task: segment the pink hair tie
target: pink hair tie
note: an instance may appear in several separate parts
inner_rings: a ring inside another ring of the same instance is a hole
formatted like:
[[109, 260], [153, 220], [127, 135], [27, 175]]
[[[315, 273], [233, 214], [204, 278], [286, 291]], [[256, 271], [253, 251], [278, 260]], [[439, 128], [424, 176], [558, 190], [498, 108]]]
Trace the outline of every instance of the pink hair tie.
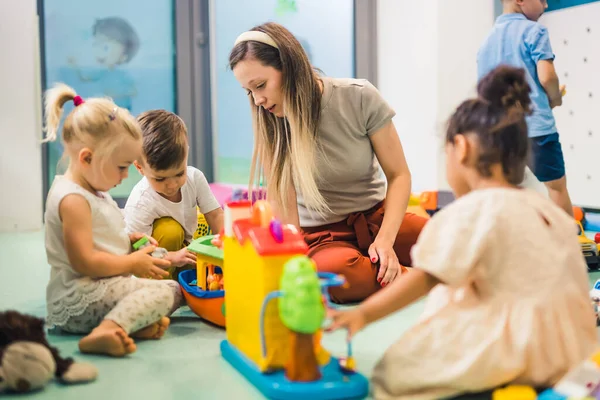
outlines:
[[84, 100], [78, 95], [76, 95], [73, 99], [73, 100], [75, 107], [76, 107], [84, 103]]

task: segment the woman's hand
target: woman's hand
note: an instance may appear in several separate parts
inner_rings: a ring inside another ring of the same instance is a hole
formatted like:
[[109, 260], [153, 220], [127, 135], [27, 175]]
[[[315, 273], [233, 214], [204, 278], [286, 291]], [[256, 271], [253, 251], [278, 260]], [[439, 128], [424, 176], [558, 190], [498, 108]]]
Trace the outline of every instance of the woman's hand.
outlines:
[[401, 267], [398, 259], [392, 244], [376, 238], [369, 248], [368, 252], [371, 262], [375, 263], [379, 261], [380, 266], [377, 280], [383, 288], [384, 287], [394, 281], [401, 273]]

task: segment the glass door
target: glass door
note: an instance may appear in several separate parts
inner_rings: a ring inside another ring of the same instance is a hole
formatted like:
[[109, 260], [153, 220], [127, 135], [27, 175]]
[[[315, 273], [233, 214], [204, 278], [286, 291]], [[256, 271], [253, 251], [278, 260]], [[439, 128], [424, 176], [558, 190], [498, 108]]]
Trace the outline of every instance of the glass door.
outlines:
[[306, 51], [314, 66], [322, 70], [326, 76], [345, 78], [355, 77], [355, 0], [324, 1], [320, 0], [255, 0], [251, 1], [229, 0], [210, 0], [211, 57], [213, 141], [215, 169], [215, 180], [225, 183], [240, 184], [248, 184], [253, 143], [252, 126], [248, 98], [227, 66], [229, 53], [237, 36], [243, 32], [267, 21], [278, 22], [290, 30], [299, 40]]
[[[175, 0], [152, 0], [150, 7], [148, 0], [110, 0], [96, 1], [60, 0], [40, 0], [37, 7], [40, 17], [43, 72], [42, 85], [44, 90], [51, 87], [55, 82], [63, 82], [74, 88], [83, 98], [101, 96], [111, 97], [116, 104], [129, 110], [134, 116], [146, 110], [158, 108], [176, 112], [177, 87], [176, 74]], [[58, 141], [45, 146], [44, 168], [46, 193], [55, 175], [63, 172], [67, 163], [62, 162], [63, 154], [62, 144]], [[119, 186], [111, 190], [111, 194], [122, 204], [133, 187], [142, 178], [132, 165], [128, 178]], [[65, 115], [72, 109], [73, 104], [66, 104]]]

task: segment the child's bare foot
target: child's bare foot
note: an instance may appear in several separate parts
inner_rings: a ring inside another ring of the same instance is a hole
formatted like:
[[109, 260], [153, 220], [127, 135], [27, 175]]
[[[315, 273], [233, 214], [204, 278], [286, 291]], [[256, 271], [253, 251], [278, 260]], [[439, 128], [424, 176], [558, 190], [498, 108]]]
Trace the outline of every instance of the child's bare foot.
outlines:
[[121, 327], [112, 321], [104, 320], [101, 324], [79, 342], [79, 348], [82, 353], [102, 354], [119, 357], [132, 353], [137, 350], [134, 342]]
[[162, 317], [160, 320], [136, 332], [132, 333], [132, 337], [143, 339], [152, 339], [156, 340], [161, 338], [170, 325], [170, 319], [167, 317]]

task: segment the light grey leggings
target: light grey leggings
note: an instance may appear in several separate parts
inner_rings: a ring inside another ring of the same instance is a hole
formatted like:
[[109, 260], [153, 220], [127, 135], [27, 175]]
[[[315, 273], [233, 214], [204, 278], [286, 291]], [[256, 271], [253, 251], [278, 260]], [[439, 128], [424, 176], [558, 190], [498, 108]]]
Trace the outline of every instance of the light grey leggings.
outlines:
[[82, 315], [71, 317], [64, 326], [59, 327], [65, 331], [75, 333], [88, 333], [100, 324], [104, 319], [113, 321], [123, 328], [127, 334], [135, 332], [158, 321], [163, 317], [171, 314], [180, 306], [182, 299], [181, 289], [178, 283], [172, 280], [158, 280], [126, 278], [117, 280], [108, 287], [102, 299], [89, 305]]

